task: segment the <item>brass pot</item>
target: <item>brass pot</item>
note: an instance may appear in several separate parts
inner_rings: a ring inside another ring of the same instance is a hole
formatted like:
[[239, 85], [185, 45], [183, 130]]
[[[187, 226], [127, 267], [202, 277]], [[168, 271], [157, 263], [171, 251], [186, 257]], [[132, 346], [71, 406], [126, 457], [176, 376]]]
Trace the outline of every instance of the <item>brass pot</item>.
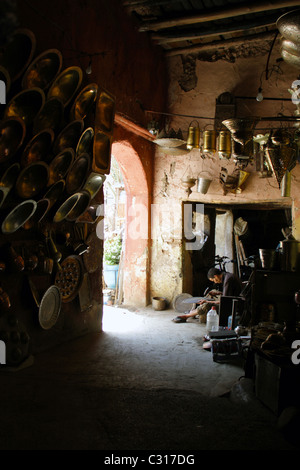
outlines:
[[220, 131], [219, 135], [218, 144], [218, 153], [220, 158], [230, 158], [231, 154], [231, 135], [230, 131]]
[[60, 180], [64, 178], [72, 165], [74, 160], [75, 154], [74, 150], [71, 148], [67, 148], [64, 150], [53, 159], [49, 165], [49, 174], [48, 187]]
[[206, 153], [212, 153], [216, 152], [216, 146], [217, 132], [214, 130], [205, 130], [207, 131], [203, 131], [203, 152]]
[[24, 121], [18, 117], [11, 117], [13, 118], [8, 118], [0, 122], [0, 163], [6, 162], [15, 155], [23, 143], [26, 135], [26, 129]]
[[69, 195], [79, 191], [85, 183], [90, 170], [90, 156], [87, 154], [81, 154], [74, 162], [66, 177], [66, 191]]
[[7, 105], [4, 112], [4, 118], [13, 117], [18, 117], [24, 120], [26, 126], [31, 125], [34, 119], [39, 112], [43, 106], [45, 102], [45, 96], [43, 91], [39, 88], [33, 88], [26, 90], [24, 90], [15, 95]]
[[32, 216], [36, 209], [37, 205], [36, 201], [32, 200], [33, 199], [29, 199], [19, 204], [6, 216], [1, 225], [2, 233], [7, 234], [13, 233], [23, 226], [28, 219]]
[[57, 154], [61, 152], [65, 149], [70, 147], [76, 149], [79, 139], [84, 127], [84, 122], [81, 120], [75, 120], [65, 126], [58, 136], [54, 143], [53, 149], [55, 154]]
[[87, 115], [88, 115], [95, 105], [98, 94], [98, 85], [95, 83], [93, 83], [88, 85], [84, 88], [80, 92], [75, 99], [70, 114], [71, 120], [85, 119]]
[[39, 194], [44, 187], [46, 187], [48, 181], [49, 173], [48, 165], [43, 162], [36, 162], [29, 165], [22, 170], [17, 179], [16, 184], [16, 191], [18, 195], [22, 198], [32, 198]]
[[23, 89], [38, 87], [44, 90], [49, 87], [59, 73], [61, 69], [62, 65], [62, 54], [56, 49], [49, 49], [42, 53], [31, 62], [24, 75], [22, 81], [22, 85]]
[[67, 68], [60, 73], [56, 78], [52, 84], [48, 92], [47, 98], [55, 97], [60, 99], [65, 107], [68, 105], [76, 93], [80, 86], [82, 81], [83, 75], [82, 69], [76, 66], [72, 66]]
[[290, 11], [284, 14], [279, 17], [276, 24], [279, 31], [283, 37], [295, 43], [300, 43], [300, 9]]
[[21, 166], [25, 167], [32, 163], [39, 161], [43, 161], [48, 162], [51, 157], [51, 149], [54, 138], [54, 134], [53, 130], [49, 129], [45, 129], [33, 137], [30, 141], [26, 146], [22, 154], [21, 159]]
[[33, 128], [35, 134], [45, 129], [52, 129], [56, 131], [61, 128], [63, 120], [64, 109], [63, 104], [58, 98], [49, 98], [44, 104], [42, 108], [34, 119]]
[[36, 47], [36, 39], [34, 34], [30, 30], [26, 29], [17, 29], [13, 34], [10, 41], [7, 44], [1, 57], [0, 64], [8, 71], [10, 78], [12, 82], [16, 81], [24, 72], [30, 63], [34, 55]]

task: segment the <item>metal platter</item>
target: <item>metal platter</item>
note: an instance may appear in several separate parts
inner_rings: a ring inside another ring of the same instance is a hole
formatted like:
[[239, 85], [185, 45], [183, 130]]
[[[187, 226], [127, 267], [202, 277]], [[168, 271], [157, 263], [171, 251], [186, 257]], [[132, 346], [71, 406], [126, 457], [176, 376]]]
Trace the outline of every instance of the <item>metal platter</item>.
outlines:
[[39, 307], [39, 323], [42, 328], [47, 330], [53, 327], [56, 323], [58, 319], [61, 309], [61, 305], [62, 299], [60, 289], [55, 285], [51, 285], [44, 294], [41, 300]]
[[43, 161], [48, 162], [51, 157], [51, 148], [54, 138], [54, 134], [53, 130], [49, 129], [45, 129], [34, 136], [31, 140], [26, 146], [22, 154], [20, 161], [22, 166], [25, 167], [32, 163], [39, 161]]
[[193, 298], [191, 294], [185, 293], [183, 293], [176, 296], [173, 302], [173, 307], [177, 312], [184, 313], [192, 308], [187, 306], [186, 303], [183, 303], [184, 300]]
[[66, 177], [66, 191], [69, 195], [79, 191], [85, 183], [90, 170], [90, 156], [87, 154], [82, 154], [77, 158], [76, 158]]
[[83, 268], [82, 263], [80, 257], [75, 255], [71, 255], [63, 260], [60, 264], [61, 268], [57, 273], [55, 279], [55, 284], [60, 290], [62, 298], [62, 302], [66, 303], [74, 300], [77, 295], [82, 284], [83, 278]]
[[34, 119], [42, 108], [45, 102], [45, 96], [43, 91], [39, 88], [33, 88], [24, 90], [15, 95], [7, 105], [4, 112], [4, 118], [17, 117], [22, 118], [26, 126], [31, 125]]
[[56, 49], [50, 49], [45, 51], [35, 58], [33, 62], [30, 64], [25, 73], [22, 80], [22, 85], [23, 89], [38, 87], [44, 90], [50, 86], [59, 73], [61, 69], [62, 65], [62, 54]]
[[55, 97], [60, 99], [65, 107], [68, 105], [76, 93], [81, 84], [83, 76], [82, 68], [76, 66], [72, 66], [67, 68], [60, 73], [56, 78], [52, 84], [48, 92], [47, 98]]
[[13, 34], [10, 41], [6, 45], [0, 60], [0, 64], [8, 71], [11, 81], [17, 80], [24, 72], [32, 60], [35, 52], [36, 46], [36, 39], [34, 33], [27, 29], [17, 29]]
[[96, 108], [96, 116], [95, 121], [100, 130], [108, 133], [112, 133], [113, 129], [115, 112], [115, 98], [110, 93], [103, 89], [99, 90], [99, 97], [97, 101]]
[[109, 174], [110, 170], [111, 154], [111, 149], [112, 139], [107, 135], [101, 131], [97, 131], [95, 134], [93, 148], [93, 152], [92, 171], [100, 173]]
[[18, 117], [11, 117], [13, 118], [8, 118], [0, 122], [0, 164], [7, 161], [14, 156], [23, 143], [26, 135], [26, 129], [24, 121]]
[[2, 228], [2, 233], [6, 234], [10, 234], [16, 232], [19, 228], [23, 226], [28, 219], [32, 216], [36, 209], [37, 205], [36, 201], [29, 199], [19, 204], [7, 215], [2, 223], [1, 230]]
[[78, 142], [76, 149], [76, 157], [80, 156], [82, 153], [86, 153], [91, 154], [93, 147], [94, 131], [92, 127], [89, 127], [82, 133]]
[[63, 103], [57, 98], [49, 98], [44, 104], [42, 108], [34, 119], [33, 125], [33, 129], [35, 134], [45, 129], [52, 129], [56, 132], [60, 128], [63, 121], [63, 117], [64, 111]]
[[34, 197], [42, 191], [42, 189], [46, 187], [48, 181], [49, 173], [49, 169], [47, 164], [43, 162], [34, 162], [29, 165], [22, 170], [19, 175], [16, 182], [16, 191], [19, 197], [26, 199]]
[[71, 119], [75, 120], [78, 119], [85, 119], [86, 117], [92, 109], [95, 104], [98, 94], [98, 86], [96, 83], [92, 83], [84, 88], [78, 95], [75, 99], [74, 103], [71, 110]]
[[67, 148], [64, 150], [53, 159], [49, 165], [49, 175], [48, 186], [49, 186], [64, 178], [72, 165], [74, 160], [75, 154], [73, 148]]
[[75, 120], [68, 124], [60, 133], [54, 143], [54, 147], [53, 149], [55, 154], [62, 152], [65, 148], [70, 148], [76, 149], [79, 139], [84, 127], [84, 122], [81, 120]]

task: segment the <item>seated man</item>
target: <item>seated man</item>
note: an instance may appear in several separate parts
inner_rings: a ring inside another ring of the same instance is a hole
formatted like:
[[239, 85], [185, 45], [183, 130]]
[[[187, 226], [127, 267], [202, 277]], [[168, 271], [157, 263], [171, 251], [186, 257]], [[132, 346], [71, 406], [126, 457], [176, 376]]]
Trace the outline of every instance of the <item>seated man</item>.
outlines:
[[232, 273], [222, 271], [216, 268], [211, 268], [208, 272], [207, 276], [209, 280], [217, 284], [223, 284], [222, 292], [215, 290], [210, 291], [208, 294], [211, 297], [202, 300], [198, 302], [199, 306], [192, 310], [188, 313], [183, 315], [178, 316], [172, 320], [177, 323], [184, 323], [189, 318], [194, 317], [208, 312], [212, 305], [217, 306], [220, 302], [220, 298], [215, 296], [220, 296], [221, 293], [224, 296], [239, 296], [241, 292], [242, 288], [242, 283], [236, 275]]

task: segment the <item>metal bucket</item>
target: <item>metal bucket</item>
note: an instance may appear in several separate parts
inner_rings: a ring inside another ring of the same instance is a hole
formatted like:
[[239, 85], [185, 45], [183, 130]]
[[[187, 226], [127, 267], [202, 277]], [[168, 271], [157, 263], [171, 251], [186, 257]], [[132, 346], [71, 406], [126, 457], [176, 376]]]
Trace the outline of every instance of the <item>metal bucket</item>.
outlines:
[[165, 310], [165, 309], [167, 305], [167, 301], [165, 298], [161, 297], [153, 297], [152, 300], [152, 307], [155, 308], [153, 309], [158, 311]]
[[197, 186], [197, 190], [199, 193], [206, 194], [212, 181], [211, 179], [207, 178], [199, 177], [198, 180]]
[[284, 271], [294, 271], [294, 272], [299, 270], [300, 262], [300, 242], [293, 240], [284, 240], [280, 242], [281, 258], [281, 269]]
[[271, 249], [259, 249], [259, 253], [261, 264], [263, 269], [270, 270], [274, 269], [276, 261], [276, 251]]

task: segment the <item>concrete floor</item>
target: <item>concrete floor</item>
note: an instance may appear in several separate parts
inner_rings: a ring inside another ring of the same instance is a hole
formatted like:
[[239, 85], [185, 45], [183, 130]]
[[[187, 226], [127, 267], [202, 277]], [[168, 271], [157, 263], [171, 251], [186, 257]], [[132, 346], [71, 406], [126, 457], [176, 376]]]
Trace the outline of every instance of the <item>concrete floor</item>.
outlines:
[[88, 335], [36, 356], [32, 365], [17, 372], [9, 372], [2, 369], [0, 376], [1, 385], [0, 390], [1, 410], [0, 449], [85, 450], [171, 450], [177, 452], [187, 450], [296, 450], [277, 429], [277, 417], [255, 398], [240, 363], [222, 364], [214, 362], [210, 352], [202, 348], [205, 326], [193, 321], [183, 324], [175, 324], [171, 320], [177, 313], [171, 310], [155, 311], [151, 308], [132, 310], [105, 306], [103, 332]]

